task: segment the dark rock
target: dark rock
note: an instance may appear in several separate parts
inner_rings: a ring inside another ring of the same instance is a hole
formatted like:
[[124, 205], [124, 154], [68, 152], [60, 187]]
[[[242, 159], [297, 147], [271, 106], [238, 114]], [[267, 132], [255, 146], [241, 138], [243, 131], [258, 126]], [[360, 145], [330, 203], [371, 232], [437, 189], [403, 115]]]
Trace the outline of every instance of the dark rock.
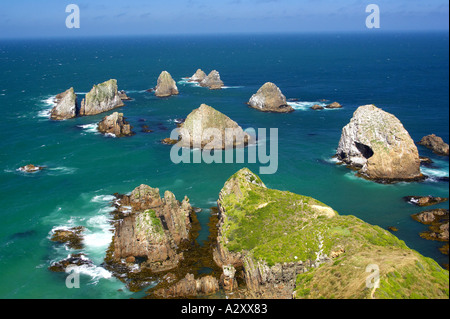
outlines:
[[435, 134], [424, 136], [418, 144], [426, 147], [430, 149], [436, 154], [443, 156], [449, 156], [449, 145], [443, 141], [441, 137], [436, 136]]
[[67, 229], [57, 229], [53, 231], [53, 234], [51, 238], [51, 241], [62, 243], [66, 244], [68, 248], [77, 249], [82, 249], [83, 247], [83, 237], [82, 233], [84, 232], [85, 228], [81, 226], [77, 226], [79, 227], [74, 227]]
[[448, 198], [437, 197], [429, 196], [407, 196], [403, 197], [403, 199], [408, 202], [417, 206], [423, 207], [425, 206], [429, 206], [441, 203], [449, 200], [448, 199]]
[[104, 134], [112, 134], [116, 137], [120, 137], [131, 136], [135, 134], [131, 130], [131, 126], [125, 119], [123, 116], [123, 113], [114, 112], [114, 113], [108, 116], [104, 117], [102, 121], [98, 123], [98, 131]]

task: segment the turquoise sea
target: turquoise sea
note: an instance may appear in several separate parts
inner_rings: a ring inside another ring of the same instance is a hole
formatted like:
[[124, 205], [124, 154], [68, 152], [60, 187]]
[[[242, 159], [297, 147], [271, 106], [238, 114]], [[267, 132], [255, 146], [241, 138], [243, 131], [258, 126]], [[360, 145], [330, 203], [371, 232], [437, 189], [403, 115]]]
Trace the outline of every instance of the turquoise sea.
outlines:
[[[50, 40], [13, 40], [0, 42], [0, 109], [4, 117], [0, 140], [0, 298], [128, 298], [141, 296], [130, 292], [101, 265], [112, 235], [108, 221], [113, 192], [126, 193], [143, 183], [160, 188], [161, 195], [169, 189], [181, 200], [187, 194], [193, 206], [203, 208], [199, 216], [202, 226], [199, 242], [207, 239], [209, 207], [214, 206], [224, 182], [241, 167], [248, 167], [258, 175], [260, 164], [173, 164], [169, 158], [170, 147], [160, 143], [175, 126], [174, 120], [185, 117], [204, 102], [229, 116], [244, 128], [278, 128], [279, 140], [278, 172], [274, 175], [259, 175], [268, 187], [311, 196], [331, 206], [341, 214], [350, 214], [384, 228], [395, 225], [399, 230], [395, 234], [410, 247], [442, 264], [448, 262], [448, 257], [438, 252], [443, 243], [424, 240], [418, 234], [427, 227], [412, 220], [410, 215], [423, 210], [404, 202], [401, 197], [409, 195], [449, 196], [449, 184], [437, 178], [449, 176], [449, 158], [437, 156], [419, 145], [419, 153], [435, 160], [434, 167], [422, 169], [430, 178], [421, 183], [378, 184], [355, 177], [352, 171], [336, 165], [331, 159], [338, 144], [343, 126], [347, 124], [359, 105], [374, 104], [398, 117], [415, 141], [433, 132], [449, 142], [449, 33], [418, 33], [390, 34], [356, 33], [346, 34], [264, 35], [113, 38]], [[95, 124], [107, 114], [57, 122], [47, 119], [54, 95], [74, 86], [80, 101], [93, 85], [112, 78], [118, 79], [118, 87], [134, 99], [120, 109], [133, 127], [136, 135], [126, 138], [105, 137], [95, 132]], [[86, 226], [84, 253], [97, 265], [83, 270], [79, 289], [67, 289], [65, 283], [67, 274], [50, 272], [47, 268], [54, 261], [64, 258], [71, 252], [49, 240], [53, 228], [71, 226]], [[298, 110], [290, 114], [261, 113], [246, 106], [245, 102], [267, 81], [275, 82], [289, 99], [298, 99], [292, 105]], [[211, 91], [188, 83], [182, 78], [192, 76], [199, 67], [205, 71], [218, 70], [227, 88]], [[180, 95], [161, 100], [144, 90], [155, 87], [158, 75], [166, 69], [178, 83]], [[345, 107], [337, 110], [312, 111], [307, 107], [323, 99], [340, 102]], [[47, 166], [46, 170], [30, 175], [16, 171], [19, 167], [30, 163]], [[141, 133], [142, 124], [148, 125], [153, 133]], [[448, 202], [434, 207], [448, 208]]]

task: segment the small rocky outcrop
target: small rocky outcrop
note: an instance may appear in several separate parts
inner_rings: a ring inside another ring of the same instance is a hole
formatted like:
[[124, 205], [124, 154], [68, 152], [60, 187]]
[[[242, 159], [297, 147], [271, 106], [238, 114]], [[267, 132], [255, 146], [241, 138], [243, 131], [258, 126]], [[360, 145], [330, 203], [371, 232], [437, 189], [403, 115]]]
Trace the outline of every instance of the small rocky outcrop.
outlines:
[[218, 71], [214, 70], [210, 72], [209, 75], [200, 82], [200, 86], [204, 87], [208, 87], [210, 90], [214, 90], [221, 89], [224, 85], [223, 81], [220, 79], [220, 75]]
[[159, 194], [159, 189], [145, 185], [141, 185], [133, 190], [130, 195], [118, 195], [120, 207], [127, 207], [131, 209], [126, 213], [122, 213], [116, 225], [110, 256], [107, 261], [114, 268], [120, 266], [125, 267], [129, 266], [156, 272], [174, 269], [183, 258], [183, 253], [178, 250], [181, 244], [188, 240], [189, 231], [191, 227], [190, 216], [192, 209], [186, 196], [182, 202], [177, 201], [173, 193], [166, 191], [162, 199]]
[[163, 71], [158, 78], [157, 83], [157, 85], [155, 89], [155, 95], [159, 97], [168, 97], [172, 95], [176, 95], [180, 93], [179, 92], [175, 82], [172, 77], [167, 71]]
[[188, 81], [191, 82], [202, 82], [207, 76], [205, 72], [203, 70], [199, 69], [198, 69], [195, 74], [191, 77], [190, 77]]
[[216, 278], [209, 276], [202, 277], [198, 279], [195, 279], [193, 274], [187, 274], [186, 276], [175, 284], [167, 288], [162, 288], [155, 291], [154, 295], [160, 298], [182, 298], [195, 297], [201, 295], [210, 295], [218, 292], [219, 288], [219, 284]]
[[180, 125], [179, 130], [181, 138], [180, 142], [182, 147], [208, 149], [226, 149], [246, 146], [250, 140], [250, 136], [234, 121], [224, 114], [203, 103], [200, 107], [194, 110], [189, 114], [184, 122]]
[[316, 104], [312, 106], [311, 109], [314, 110], [323, 110], [324, 108], [323, 106]]
[[342, 105], [337, 102], [333, 102], [333, 103], [326, 105], [325, 108], [332, 109], [342, 108]]
[[430, 240], [445, 241], [449, 241], [449, 209], [435, 209], [426, 211], [416, 214], [412, 215], [413, 219], [421, 223], [426, 225], [430, 225], [429, 230], [421, 233], [420, 236], [423, 238]]
[[398, 119], [393, 115], [373, 105], [365, 105], [358, 108], [354, 113], [350, 123], [343, 128], [336, 154], [337, 158], [343, 163], [354, 169], [358, 170], [360, 176], [379, 182], [415, 181], [425, 179], [420, 170], [420, 160], [417, 148], [414, 143], [409, 134]]
[[435, 135], [435, 134], [424, 136], [418, 144], [426, 147], [430, 149], [436, 154], [443, 156], [449, 156], [449, 146], [448, 144], [444, 142], [442, 138]]
[[267, 82], [251, 97], [248, 103], [249, 106], [263, 112], [272, 112], [285, 113], [292, 112], [295, 110], [287, 104], [286, 97], [282, 93], [280, 89], [274, 84], [270, 82]]
[[408, 202], [417, 206], [422, 207], [429, 206], [437, 204], [448, 201], [448, 198], [429, 196], [405, 196], [403, 199], [407, 202]]
[[114, 113], [108, 116], [104, 117], [102, 121], [98, 123], [97, 127], [98, 131], [104, 134], [111, 134], [116, 137], [121, 137], [134, 135], [130, 128], [132, 128], [128, 122], [126, 122], [124, 116], [123, 118], [123, 113], [114, 112]]
[[425, 211], [412, 215], [412, 218], [417, 221], [424, 224], [431, 224], [438, 221], [443, 218], [448, 218], [449, 214], [449, 210], [447, 209], [432, 209], [434, 210], [429, 210]]
[[90, 92], [86, 94], [85, 98], [81, 101], [80, 116], [95, 115], [120, 107], [125, 105], [122, 101], [118, 92], [117, 84], [117, 80], [113, 79], [107, 81], [93, 86]]
[[55, 97], [54, 102], [56, 103], [55, 107], [51, 110], [50, 117], [53, 120], [64, 120], [74, 118], [77, 116], [77, 97], [74, 91], [73, 87], [64, 92], [59, 94]]
[[75, 249], [83, 249], [83, 233], [85, 229], [82, 225], [77, 227], [74, 227], [66, 229], [56, 229], [52, 231], [52, 236], [50, 240], [54, 242], [65, 243], [68, 248]]
[[85, 254], [81, 253], [77, 253], [79, 254], [71, 254], [66, 258], [62, 260], [55, 262], [54, 262], [50, 265], [48, 269], [51, 271], [56, 272], [64, 272], [70, 267], [79, 266], [77, 267], [82, 266], [95, 267], [95, 266], [91, 260], [87, 258]]
[[225, 291], [230, 292], [234, 291], [238, 289], [238, 284], [235, 276], [236, 272], [236, 268], [231, 265], [223, 265], [222, 268], [223, 271], [220, 280], [222, 286]]
[[19, 171], [27, 173], [32, 173], [37, 172], [44, 169], [44, 167], [42, 166], [38, 166], [33, 164], [29, 164], [18, 168], [18, 172]]
[[119, 90], [121, 91], [118, 91], [120, 99], [123, 101], [130, 100], [131, 100], [133, 99], [129, 97], [124, 90]]

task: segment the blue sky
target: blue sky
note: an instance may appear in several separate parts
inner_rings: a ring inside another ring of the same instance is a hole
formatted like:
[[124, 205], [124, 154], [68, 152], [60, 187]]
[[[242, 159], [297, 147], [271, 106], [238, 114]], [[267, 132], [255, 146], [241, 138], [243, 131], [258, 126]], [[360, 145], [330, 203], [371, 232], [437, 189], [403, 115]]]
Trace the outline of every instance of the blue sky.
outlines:
[[[119, 1], [111, 0], [0, 0], [0, 38], [47, 37], [63, 36], [67, 37], [78, 36], [170, 34], [266, 33], [271, 32], [282, 33], [362, 31], [366, 30], [365, 21], [368, 14], [364, 11], [367, 5], [373, 3], [380, 7], [381, 31], [448, 30], [449, 18], [449, 6], [447, 0], [274, 0], [124, 0]], [[65, 12], [66, 6], [71, 3], [79, 5], [81, 20], [81, 29], [67, 29], [65, 25], [66, 18], [69, 14]]]

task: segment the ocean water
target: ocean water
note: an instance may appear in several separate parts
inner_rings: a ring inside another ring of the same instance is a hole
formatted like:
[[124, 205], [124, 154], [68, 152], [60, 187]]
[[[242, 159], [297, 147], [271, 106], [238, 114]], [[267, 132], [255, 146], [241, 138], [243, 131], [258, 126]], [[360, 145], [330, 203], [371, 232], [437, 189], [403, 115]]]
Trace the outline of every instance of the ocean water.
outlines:
[[[380, 227], [396, 226], [400, 231], [394, 233], [410, 247], [441, 263], [448, 263], [448, 258], [437, 250], [443, 244], [420, 238], [418, 233], [427, 229], [409, 216], [422, 210], [404, 202], [401, 197], [409, 195], [449, 196], [449, 184], [437, 179], [449, 175], [449, 157], [441, 157], [420, 146], [418, 152], [435, 160], [434, 167], [422, 169], [430, 178], [421, 183], [378, 184], [355, 177], [352, 171], [336, 165], [331, 159], [338, 144], [341, 132], [358, 106], [372, 103], [397, 116], [415, 141], [432, 132], [449, 142], [449, 33], [400, 34], [336, 34], [181, 37], [113, 38], [92, 39], [0, 41], [0, 107], [3, 117], [0, 141], [0, 298], [127, 298], [140, 296], [130, 292], [101, 265], [112, 235], [108, 221], [113, 192], [126, 193], [143, 183], [159, 188], [162, 196], [165, 190], [171, 190], [180, 201], [187, 194], [193, 206], [202, 208], [199, 218], [203, 226], [199, 241], [207, 239], [209, 207], [214, 206], [220, 190], [227, 179], [240, 168], [248, 167], [258, 174], [261, 163], [209, 164], [175, 164], [170, 161], [170, 147], [160, 143], [175, 126], [174, 119], [185, 117], [203, 102], [230, 116], [244, 128], [278, 128], [279, 140], [278, 170], [276, 174], [260, 176], [268, 187], [311, 196], [331, 206], [341, 214], [351, 214]], [[93, 85], [111, 78], [118, 79], [119, 89], [127, 91], [132, 100], [120, 109], [134, 128], [136, 135], [128, 138], [106, 137], [96, 133], [95, 125], [105, 114], [57, 122], [48, 120], [53, 96], [73, 86], [80, 101]], [[51, 273], [47, 268], [54, 261], [64, 258], [71, 252], [49, 240], [53, 229], [73, 226], [86, 226], [84, 253], [95, 265], [81, 269], [80, 289], [68, 289], [65, 284], [67, 273]], [[277, 84], [297, 111], [290, 114], [261, 113], [246, 106], [245, 102], [268, 80]], [[199, 67], [205, 71], [218, 70], [226, 86], [223, 90], [211, 91], [186, 82], [183, 78], [191, 76]], [[180, 95], [161, 100], [144, 90], [155, 87], [158, 74], [165, 69], [177, 80]], [[345, 107], [337, 110], [312, 111], [308, 107], [323, 100], [340, 102]], [[32, 174], [20, 173], [17, 168], [30, 163], [46, 166], [46, 170]], [[155, 132], [147, 134], [140, 131], [143, 123]], [[434, 206], [448, 209], [448, 202]]]

